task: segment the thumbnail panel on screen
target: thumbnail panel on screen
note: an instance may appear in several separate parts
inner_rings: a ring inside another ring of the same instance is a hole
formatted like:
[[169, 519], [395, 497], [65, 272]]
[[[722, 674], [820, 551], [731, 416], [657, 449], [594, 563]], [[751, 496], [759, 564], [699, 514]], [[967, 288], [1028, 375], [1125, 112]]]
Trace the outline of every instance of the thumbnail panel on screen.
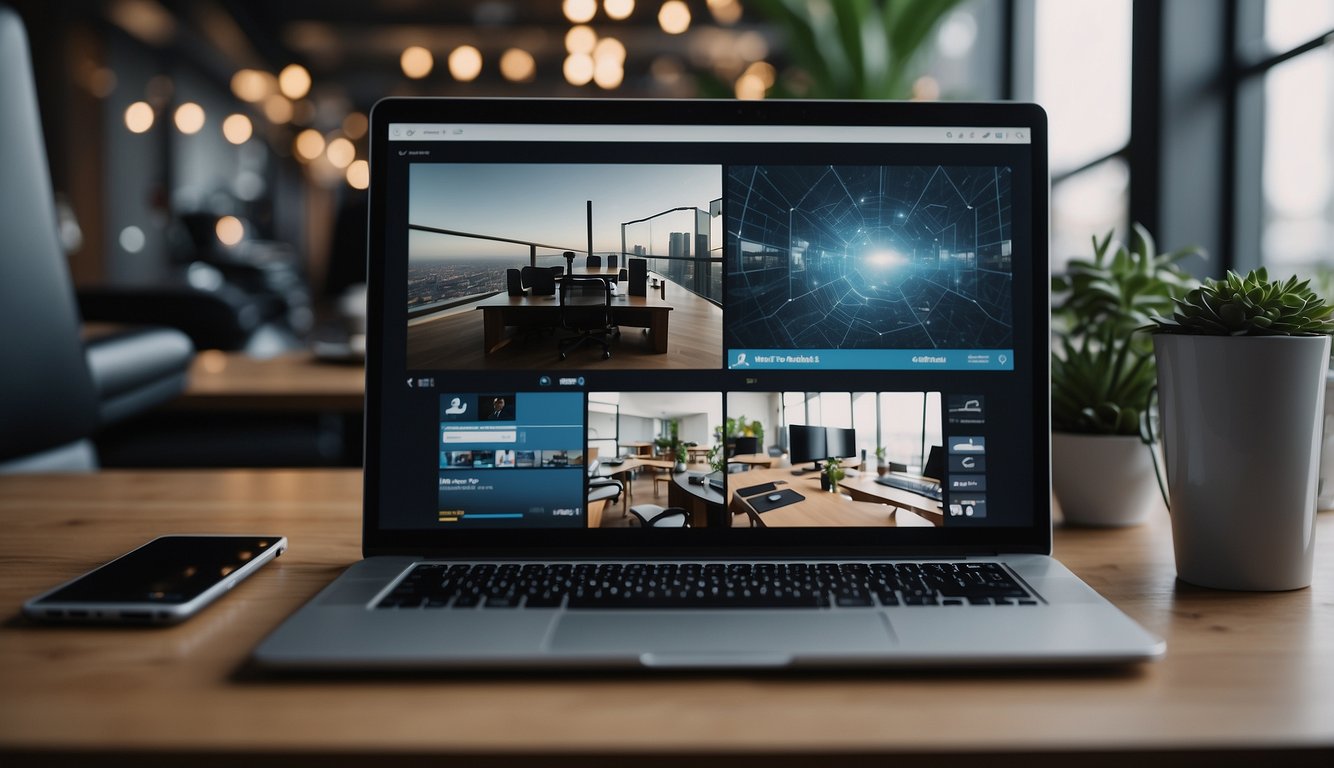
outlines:
[[1011, 215], [1011, 169], [1006, 166], [811, 166], [753, 165], [729, 167], [727, 186], [727, 315], [724, 338], [730, 369], [784, 369], [1013, 370], [1012, 263], [1015, 248]]
[[583, 395], [575, 392], [446, 392], [439, 397], [438, 434], [438, 522], [455, 527], [531, 527], [544, 528], [583, 527], [586, 519], [584, 417]]
[[604, 503], [600, 511], [588, 517], [590, 528], [704, 527], [725, 523], [722, 490], [725, 465], [723, 447], [726, 432], [723, 416], [723, 397], [720, 392], [674, 391], [605, 391], [588, 393], [586, 437], [590, 459], [589, 508], [600, 498]]
[[413, 163], [409, 168], [409, 195], [405, 237], [407, 248], [407, 366], [414, 369], [493, 370], [534, 369], [718, 369], [722, 363], [723, 169], [716, 165], [629, 165], [506, 163]]
[[728, 420], [735, 414], [759, 414], [759, 430], [743, 416], [750, 429], [771, 436], [774, 444], [764, 457], [738, 453], [748, 447], [744, 444], [729, 454], [727, 484], [731, 525], [741, 527], [939, 527], [945, 524], [946, 467], [940, 392], [732, 392], [727, 395]]

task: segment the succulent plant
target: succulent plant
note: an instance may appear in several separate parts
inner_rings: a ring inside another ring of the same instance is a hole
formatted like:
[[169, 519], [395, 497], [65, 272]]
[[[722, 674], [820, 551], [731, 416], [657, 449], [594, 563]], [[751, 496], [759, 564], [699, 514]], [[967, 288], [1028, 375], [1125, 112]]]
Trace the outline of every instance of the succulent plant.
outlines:
[[1286, 281], [1269, 279], [1266, 269], [1262, 267], [1242, 276], [1229, 270], [1224, 280], [1209, 279], [1180, 299], [1174, 300], [1175, 310], [1170, 318], [1156, 316], [1145, 329], [1160, 333], [1244, 336], [1313, 336], [1334, 334], [1334, 307], [1310, 290], [1309, 281], [1299, 281], [1295, 275]]
[[1186, 248], [1159, 255], [1150, 232], [1136, 223], [1130, 248], [1113, 241], [1113, 233], [1092, 240], [1093, 260], [1071, 260], [1065, 274], [1053, 277], [1052, 290], [1057, 302], [1053, 310], [1057, 338], [1052, 363], [1052, 427], [1058, 431], [1088, 434], [1139, 435], [1140, 414], [1156, 381], [1151, 341], [1134, 331], [1174, 306], [1172, 302], [1195, 286], [1195, 280], [1178, 265], [1185, 257], [1202, 254], [1198, 248]]

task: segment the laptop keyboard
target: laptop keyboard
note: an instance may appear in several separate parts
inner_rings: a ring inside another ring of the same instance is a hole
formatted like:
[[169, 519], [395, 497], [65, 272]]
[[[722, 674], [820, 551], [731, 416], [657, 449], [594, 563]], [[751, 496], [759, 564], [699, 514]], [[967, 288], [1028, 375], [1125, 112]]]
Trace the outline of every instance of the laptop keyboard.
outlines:
[[801, 608], [966, 605], [1035, 605], [1039, 602], [998, 563], [691, 563], [417, 564], [375, 607], [382, 609], [553, 608], [592, 609], [625, 608]]
[[923, 495], [937, 501], [941, 501], [942, 495], [940, 484], [933, 481], [889, 475], [875, 477], [875, 482], [882, 485]]

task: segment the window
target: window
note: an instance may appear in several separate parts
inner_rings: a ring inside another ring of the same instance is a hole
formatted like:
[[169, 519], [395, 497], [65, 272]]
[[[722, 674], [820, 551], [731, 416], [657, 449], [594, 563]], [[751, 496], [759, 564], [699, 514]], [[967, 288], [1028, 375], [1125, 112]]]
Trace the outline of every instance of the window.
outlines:
[[[1262, 169], [1263, 202], [1260, 225], [1260, 259], [1274, 278], [1294, 273], [1307, 277], [1334, 271], [1334, 177], [1334, 35], [1334, 0], [1268, 0], [1265, 4], [1263, 39], [1270, 57], [1261, 62], [1264, 98]], [[1320, 45], [1292, 56], [1295, 51], [1323, 37]]]
[[1072, 256], [1089, 256], [1091, 236], [1115, 229], [1121, 237], [1127, 232], [1129, 173], [1125, 158], [1130, 136], [1131, 0], [1037, 0], [1034, 9], [1034, 99], [1048, 111], [1052, 188], [1051, 257], [1053, 271], [1060, 271]]

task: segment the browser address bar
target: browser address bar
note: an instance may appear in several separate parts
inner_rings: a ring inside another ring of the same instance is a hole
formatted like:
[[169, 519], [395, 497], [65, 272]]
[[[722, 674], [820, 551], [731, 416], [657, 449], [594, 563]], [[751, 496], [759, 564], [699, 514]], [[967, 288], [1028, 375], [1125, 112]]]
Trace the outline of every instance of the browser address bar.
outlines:
[[392, 123], [387, 126], [390, 141], [595, 142], [703, 143], [708, 142], [913, 144], [920, 143], [1028, 144], [1031, 140], [1029, 128], [1021, 127], [932, 126], [686, 125], [604, 125], [446, 123]]

